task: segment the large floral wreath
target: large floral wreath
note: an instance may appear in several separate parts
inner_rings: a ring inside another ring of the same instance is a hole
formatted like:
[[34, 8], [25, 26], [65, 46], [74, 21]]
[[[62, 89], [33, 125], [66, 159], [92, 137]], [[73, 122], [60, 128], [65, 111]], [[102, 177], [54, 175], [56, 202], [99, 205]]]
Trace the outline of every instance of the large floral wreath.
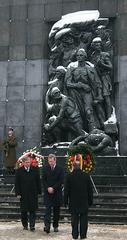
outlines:
[[82, 171], [87, 173], [92, 171], [94, 168], [95, 162], [92, 150], [91, 149], [88, 145], [85, 144], [85, 145], [74, 146], [74, 147], [69, 148], [67, 155], [67, 168], [69, 172], [70, 170], [70, 173], [73, 169], [73, 162], [76, 160], [80, 161], [80, 167], [82, 170]]
[[30, 157], [31, 161], [31, 165], [34, 167], [42, 167], [43, 165], [44, 158], [40, 153], [37, 148], [37, 147], [32, 148], [34, 149], [27, 150], [23, 153], [24, 154], [20, 156], [16, 163], [16, 168], [19, 168], [24, 166], [24, 159], [28, 157]]

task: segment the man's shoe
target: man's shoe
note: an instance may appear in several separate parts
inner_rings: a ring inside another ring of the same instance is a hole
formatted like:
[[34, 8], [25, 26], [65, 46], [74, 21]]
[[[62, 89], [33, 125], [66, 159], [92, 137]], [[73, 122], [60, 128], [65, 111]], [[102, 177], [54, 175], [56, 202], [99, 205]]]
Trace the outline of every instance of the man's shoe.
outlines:
[[28, 230], [28, 227], [24, 227], [23, 230]]
[[36, 230], [34, 229], [36, 228], [32, 227], [31, 226], [30, 231], [34, 232]]
[[44, 232], [48, 233], [46, 234], [50, 233], [50, 228], [46, 227], [44, 227]]
[[59, 231], [57, 227], [55, 227], [54, 230], [54, 232], [58, 232]]

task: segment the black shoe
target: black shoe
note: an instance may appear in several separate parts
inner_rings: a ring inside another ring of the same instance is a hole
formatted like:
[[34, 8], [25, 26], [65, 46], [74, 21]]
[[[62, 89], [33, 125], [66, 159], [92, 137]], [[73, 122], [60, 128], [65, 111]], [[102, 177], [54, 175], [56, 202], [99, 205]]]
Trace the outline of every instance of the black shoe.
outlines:
[[28, 230], [28, 227], [24, 227], [23, 230]]
[[48, 233], [46, 234], [50, 233], [50, 228], [48, 227], [44, 227], [44, 232]]
[[58, 232], [59, 231], [57, 227], [55, 227], [54, 230], [54, 232]]
[[30, 231], [34, 232], [36, 230], [34, 229], [36, 228], [32, 227], [31, 226]]

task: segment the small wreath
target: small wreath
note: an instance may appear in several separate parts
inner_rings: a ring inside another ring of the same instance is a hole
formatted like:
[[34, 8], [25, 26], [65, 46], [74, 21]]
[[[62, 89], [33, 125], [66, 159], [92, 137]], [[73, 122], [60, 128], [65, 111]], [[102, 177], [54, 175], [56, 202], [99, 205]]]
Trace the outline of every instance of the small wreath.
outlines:
[[34, 167], [38, 167], [41, 168], [43, 166], [44, 158], [42, 155], [41, 156], [37, 148], [36, 147], [32, 148], [34, 149], [26, 150], [26, 153], [25, 151], [21, 157], [20, 156], [16, 163], [16, 169], [22, 167], [24, 167], [24, 159], [28, 157], [30, 157], [31, 161], [31, 165]]
[[67, 157], [67, 169], [70, 173], [73, 169], [73, 162], [77, 159], [79, 162], [80, 160], [80, 167], [82, 170], [82, 171], [87, 173], [91, 172], [94, 168], [95, 162], [92, 150], [91, 149], [88, 145], [84, 144], [86, 145], [81, 145], [72, 147], [68, 150]]

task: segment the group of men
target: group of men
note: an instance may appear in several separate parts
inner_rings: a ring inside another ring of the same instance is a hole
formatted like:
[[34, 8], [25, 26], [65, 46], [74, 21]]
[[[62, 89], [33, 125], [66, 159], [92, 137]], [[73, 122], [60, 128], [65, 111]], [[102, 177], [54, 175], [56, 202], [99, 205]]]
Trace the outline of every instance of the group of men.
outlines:
[[[53, 226], [54, 232], [58, 232], [58, 227], [60, 215], [60, 208], [63, 203], [67, 207], [68, 205], [71, 214], [71, 218], [72, 234], [73, 239], [77, 239], [80, 234], [80, 239], [84, 239], [87, 237], [88, 219], [88, 208], [92, 205], [93, 199], [93, 192], [92, 185], [89, 174], [83, 172], [80, 168], [80, 162], [77, 160], [74, 161], [73, 166], [73, 171], [64, 177], [64, 172], [63, 168], [56, 163], [56, 156], [53, 154], [49, 154], [47, 164], [43, 168], [42, 180], [44, 195], [45, 214], [44, 217], [44, 231], [49, 235], [51, 228], [51, 214], [53, 210]], [[21, 220], [24, 230], [28, 230], [28, 223], [31, 231], [35, 231], [35, 227], [36, 211], [38, 207], [38, 194], [41, 194], [42, 189], [41, 185], [41, 181], [38, 167], [31, 166], [31, 162], [29, 157], [24, 159], [24, 164], [22, 168], [17, 169], [15, 179], [15, 190], [16, 196], [20, 199], [21, 215]]]

